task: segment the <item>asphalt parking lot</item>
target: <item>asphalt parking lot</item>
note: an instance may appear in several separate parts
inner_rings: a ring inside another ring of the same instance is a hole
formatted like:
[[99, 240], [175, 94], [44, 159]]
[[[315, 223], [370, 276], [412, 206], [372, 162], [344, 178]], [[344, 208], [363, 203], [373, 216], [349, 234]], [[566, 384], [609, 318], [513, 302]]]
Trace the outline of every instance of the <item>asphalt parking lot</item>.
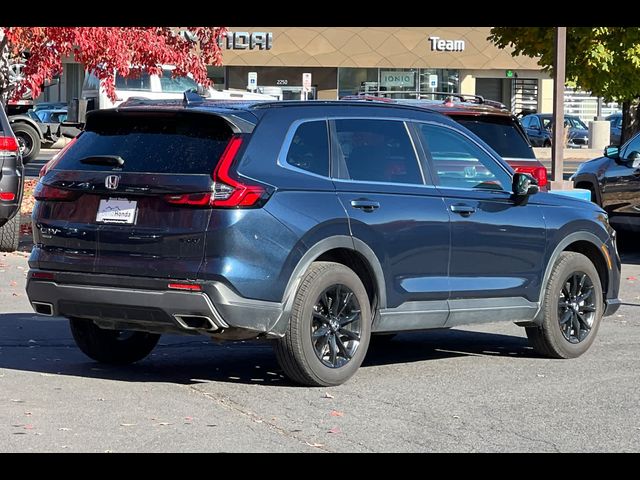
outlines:
[[26, 253], [0, 255], [0, 452], [163, 452], [167, 451], [220, 452], [441, 452], [605, 452], [640, 451], [640, 252], [631, 239], [623, 250], [622, 306], [616, 315], [606, 318], [590, 351], [576, 360], [553, 360], [537, 357], [529, 347], [523, 330], [512, 324], [488, 324], [478, 328], [400, 335], [387, 345], [371, 351], [357, 375], [344, 385], [332, 388], [307, 388], [291, 385], [281, 374], [269, 344], [248, 342], [215, 344], [202, 337], [165, 336], [150, 358], [130, 367], [110, 367], [91, 362], [76, 349], [64, 319], [33, 316], [24, 292]]

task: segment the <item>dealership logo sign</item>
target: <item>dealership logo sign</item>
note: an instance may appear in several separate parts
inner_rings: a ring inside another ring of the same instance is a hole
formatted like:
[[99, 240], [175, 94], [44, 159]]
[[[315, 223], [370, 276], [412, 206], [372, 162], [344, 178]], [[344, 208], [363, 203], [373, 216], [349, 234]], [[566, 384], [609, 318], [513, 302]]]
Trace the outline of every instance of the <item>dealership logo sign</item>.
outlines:
[[431, 51], [441, 51], [460, 52], [465, 50], [465, 40], [445, 40], [438, 37], [428, 37], [431, 45]]
[[224, 35], [218, 38], [219, 47], [224, 47], [229, 50], [243, 50], [250, 49], [269, 50], [272, 48], [273, 38], [273, 32], [228, 32]]
[[380, 85], [386, 87], [415, 87], [415, 71], [381, 71], [381, 80]]

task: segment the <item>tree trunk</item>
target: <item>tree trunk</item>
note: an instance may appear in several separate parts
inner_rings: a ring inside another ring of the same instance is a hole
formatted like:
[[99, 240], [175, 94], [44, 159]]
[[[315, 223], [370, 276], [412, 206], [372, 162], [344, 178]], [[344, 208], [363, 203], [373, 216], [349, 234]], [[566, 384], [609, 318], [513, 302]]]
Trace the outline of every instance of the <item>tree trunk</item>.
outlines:
[[622, 110], [623, 118], [622, 130], [620, 144], [624, 143], [633, 136], [636, 132], [640, 131], [640, 119], [639, 115], [640, 113], [639, 108], [640, 102], [640, 98], [637, 98], [631, 101], [624, 101]]

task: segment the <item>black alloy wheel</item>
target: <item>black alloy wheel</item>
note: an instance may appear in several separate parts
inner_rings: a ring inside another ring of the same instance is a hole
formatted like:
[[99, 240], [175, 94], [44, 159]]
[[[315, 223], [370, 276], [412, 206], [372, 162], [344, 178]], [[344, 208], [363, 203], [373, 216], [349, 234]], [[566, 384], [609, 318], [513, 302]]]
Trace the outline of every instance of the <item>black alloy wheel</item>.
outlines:
[[361, 336], [361, 312], [359, 302], [351, 289], [344, 285], [338, 284], [325, 289], [316, 301], [312, 314], [311, 331], [312, 342], [317, 356], [323, 364], [331, 368], [339, 368], [347, 364], [353, 357], [360, 344]]
[[594, 296], [594, 287], [593, 283], [587, 274], [583, 272], [575, 272], [565, 279], [558, 303], [558, 319], [562, 333], [565, 339], [573, 344], [579, 343], [586, 339], [591, 331], [595, 318], [596, 312], [596, 308]]

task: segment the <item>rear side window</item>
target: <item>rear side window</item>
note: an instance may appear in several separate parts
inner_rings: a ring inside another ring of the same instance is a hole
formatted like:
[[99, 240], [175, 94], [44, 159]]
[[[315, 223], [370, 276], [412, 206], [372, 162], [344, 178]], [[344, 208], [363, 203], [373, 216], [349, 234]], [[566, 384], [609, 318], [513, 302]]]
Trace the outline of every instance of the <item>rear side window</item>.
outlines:
[[514, 120], [508, 117], [478, 117], [462, 116], [453, 118], [477, 135], [503, 158], [518, 158], [535, 159], [535, 155], [525, 136], [518, 128]]
[[148, 73], [144, 73], [137, 75], [133, 71], [130, 77], [124, 77], [121, 75], [116, 75], [115, 84], [117, 89], [126, 90], [151, 91], [150, 78]]
[[298, 168], [323, 176], [328, 176], [329, 172], [329, 152], [327, 122], [323, 121], [312, 121], [301, 124], [297, 129], [290, 144], [286, 159], [287, 163]]
[[163, 69], [163, 75], [160, 77], [161, 89], [162, 92], [170, 92], [174, 93], [177, 92], [181, 93], [186, 90], [193, 89], [197, 89], [198, 85], [193, 79], [187, 76], [181, 77], [173, 77], [171, 69]]
[[450, 129], [427, 124], [420, 124], [419, 129], [426, 149], [430, 154], [439, 186], [453, 188], [503, 190], [510, 190], [511, 177], [498, 163], [468, 138]]
[[81, 134], [73, 145], [60, 159], [55, 168], [57, 170], [113, 170], [112, 166], [104, 165], [86, 164], [81, 161], [92, 156], [120, 156], [124, 161], [121, 172], [175, 173], [180, 174], [211, 174], [214, 169], [232, 134], [230, 127], [222, 118], [212, 115], [189, 113], [172, 113], [146, 114], [127, 113], [104, 114], [88, 119], [86, 131]]
[[424, 184], [415, 152], [404, 123], [400, 121], [359, 119], [335, 120], [339, 152], [343, 157], [348, 172], [348, 176], [351, 180], [413, 184]]

